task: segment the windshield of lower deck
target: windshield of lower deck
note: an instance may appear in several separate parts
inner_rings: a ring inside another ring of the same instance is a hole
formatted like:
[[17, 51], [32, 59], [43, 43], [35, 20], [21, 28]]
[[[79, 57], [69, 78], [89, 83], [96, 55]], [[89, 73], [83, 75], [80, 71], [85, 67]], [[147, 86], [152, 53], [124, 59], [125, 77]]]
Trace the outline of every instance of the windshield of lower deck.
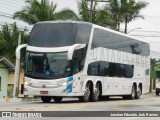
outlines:
[[47, 79], [45, 78], [52, 79], [56, 79], [64, 77], [67, 77], [69, 72], [65, 70], [68, 69], [68, 65], [67, 54], [69, 53], [65, 52], [49, 53], [41, 53], [31, 52], [27, 51], [26, 56], [25, 74], [28, 78], [29, 77], [37, 79]]

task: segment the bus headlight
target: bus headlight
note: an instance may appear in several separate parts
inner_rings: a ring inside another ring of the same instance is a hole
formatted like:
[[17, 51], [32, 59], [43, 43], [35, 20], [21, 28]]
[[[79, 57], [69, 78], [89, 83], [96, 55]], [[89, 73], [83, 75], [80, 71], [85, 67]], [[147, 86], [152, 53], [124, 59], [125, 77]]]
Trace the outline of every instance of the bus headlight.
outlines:
[[24, 84], [27, 86], [31, 85], [32, 83], [28, 81], [24, 81], [26, 82]]
[[26, 81], [25, 80], [25, 85], [28, 85], [30, 83]]
[[160, 83], [157, 83], [156, 86], [156, 88], [160, 88]]

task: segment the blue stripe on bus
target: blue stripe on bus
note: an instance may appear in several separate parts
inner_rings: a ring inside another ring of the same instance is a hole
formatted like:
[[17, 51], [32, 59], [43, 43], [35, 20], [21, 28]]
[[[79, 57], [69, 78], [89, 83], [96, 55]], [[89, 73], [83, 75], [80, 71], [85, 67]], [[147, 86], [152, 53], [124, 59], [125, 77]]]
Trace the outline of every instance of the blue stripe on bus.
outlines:
[[72, 82], [71, 81], [73, 80], [73, 76], [69, 76], [71, 77], [67, 77], [67, 83], [70, 83], [68, 84], [67, 85], [66, 89], [67, 89], [66, 93], [71, 93], [72, 91]]

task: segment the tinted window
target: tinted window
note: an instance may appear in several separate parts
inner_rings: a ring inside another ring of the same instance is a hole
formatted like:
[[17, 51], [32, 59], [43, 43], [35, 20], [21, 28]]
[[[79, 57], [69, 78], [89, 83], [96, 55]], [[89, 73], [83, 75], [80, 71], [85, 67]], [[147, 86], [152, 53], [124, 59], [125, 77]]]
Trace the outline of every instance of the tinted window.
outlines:
[[78, 24], [77, 30], [76, 39], [75, 43], [82, 44], [88, 44], [90, 36], [92, 26], [91, 25], [83, 24]]
[[88, 75], [99, 76], [106, 76], [110, 73], [108, 73], [109, 63], [108, 62], [100, 61], [96, 61], [98, 62], [94, 62], [90, 64], [89, 63], [88, 69], [87, 73], [88, 71]]
[[33, 46], [44, 47], [55, 47], [68, 46], [74, 44], [76, 28], [76, 24], [68, 23], [67, 24], [65, 23], [58, 24], [56, 23], [52, 24], [54, 23], [39, 23], [41, 24], [36, 24], [33, 29], [31, 33], [30, 38], [29, 45]]
[[70, 61], [68, 61], [67, 56], [68, 53], [66, 52], [48, 53], [39, 53], [27, 51], [26, 55], [26, 59], [25, 74], [28, 78], [29, 77], [37, 79], [56, 79], [66, 77], [68, 77], [69, 74], [68, 65]]
[[149, 44], [147, 43], [141, 42], [143, 41], [138, 41], [128, 37], [123, 36], [118, 34], [103, 30], [95, 28], [94, 31], [93, 37], [92, 46], [91, 48], [93, 49], [98, 47], [102, 47], [112, 49], [126, 52], [136, 54], [142, 55], [144, 56], [148, 56], [149, 54]]
[[132, 78], [133, 76], [134, 71], [134, 67], [133, 65], [129, 65], [125, 64], [116, 63], [101, 61], [96, 61], [98, 62], [94, 62], [89, 64], [87, 73], [88, 75], [99, 76], [104, 76], [115, 77], [119, 77]]
[[57, 47], [70, 46], [76, 43], [81, 44], [88, 44], [90, 36], [90, 34], [92, 26], [88, 24], [76, 23], [38, 23], [40, 24], [36, 24], [33, 28], [30, 36], [30, 40], [28, 44], [31, 46], [44, 47]]
[[85, 58], [86, 56], [87, 46], [84, 48], [80, 48], [82, 49], [75, 50], [73, 57], [73, 74], [75, 74], [82, 70], [84, 66]]

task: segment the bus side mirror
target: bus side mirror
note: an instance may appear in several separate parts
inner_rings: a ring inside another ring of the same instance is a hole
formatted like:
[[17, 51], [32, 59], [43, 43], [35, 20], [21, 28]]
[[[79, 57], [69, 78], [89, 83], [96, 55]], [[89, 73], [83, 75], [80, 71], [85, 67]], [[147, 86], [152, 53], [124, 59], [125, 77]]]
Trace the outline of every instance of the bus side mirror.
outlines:
[[72, 46], [71, 46], [68, 52], [68, 60], [72, 60], [73, 54], [75, 50], [83, 48], [87, 45], [85, 44], [76, 44]]

